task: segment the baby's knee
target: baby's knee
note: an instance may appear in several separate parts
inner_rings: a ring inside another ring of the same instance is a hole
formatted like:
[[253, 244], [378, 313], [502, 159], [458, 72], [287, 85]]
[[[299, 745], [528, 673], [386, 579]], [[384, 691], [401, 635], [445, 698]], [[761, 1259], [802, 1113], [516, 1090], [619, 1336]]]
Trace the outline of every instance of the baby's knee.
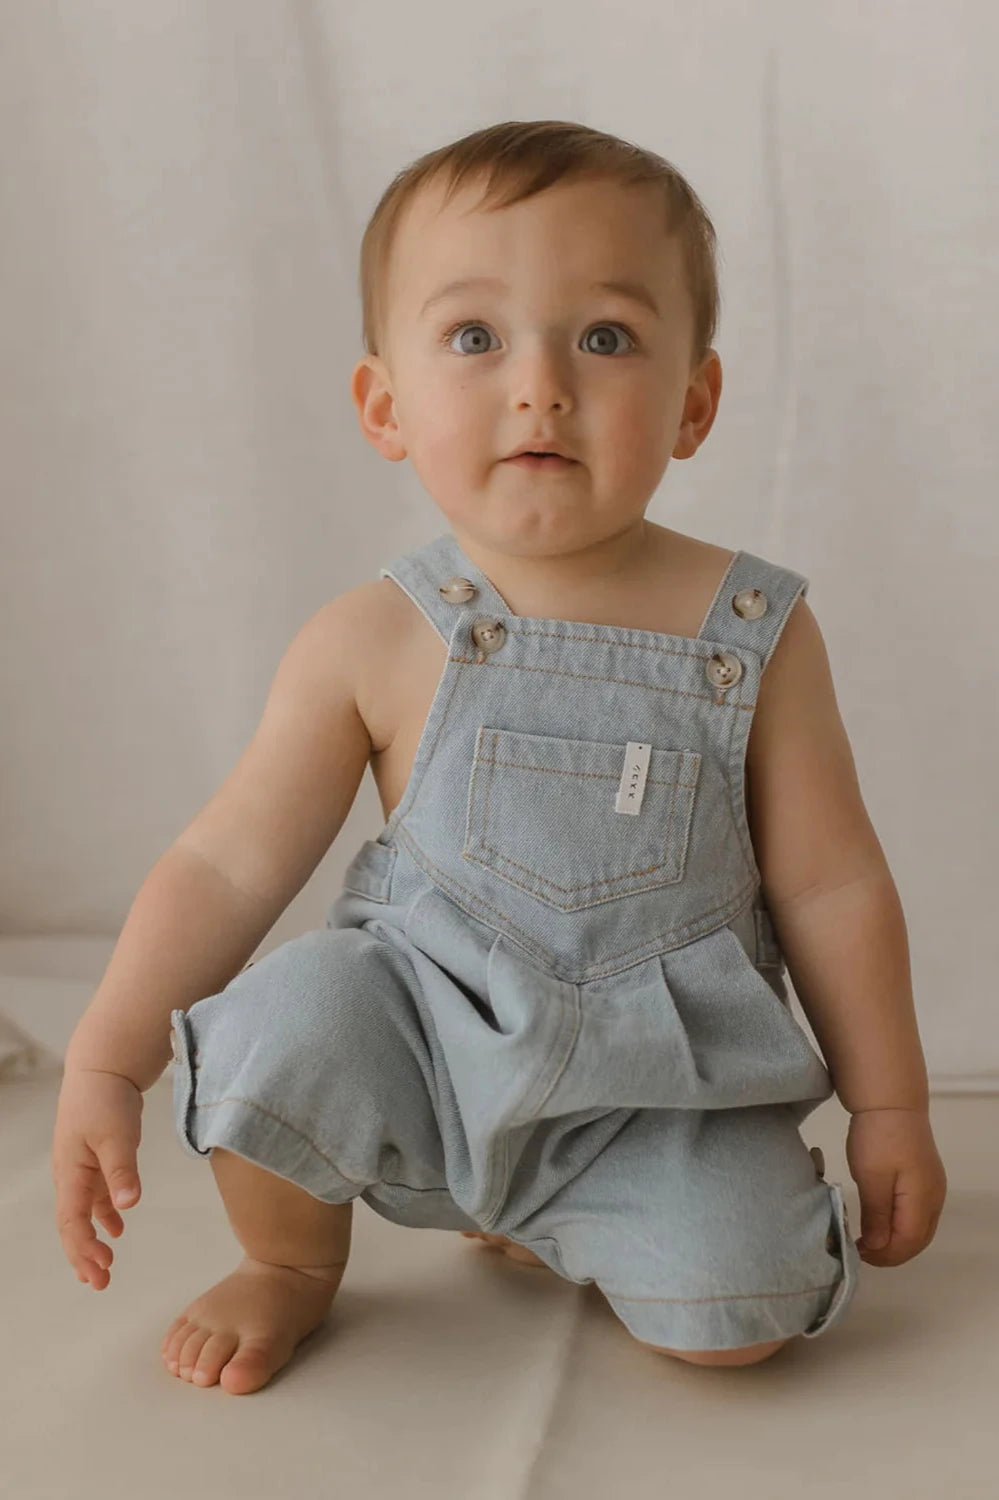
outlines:
[[770, 1357], [786, 1344], [790, 1339], [782, 1339], [773, 1341], [727, 1349], [711, 1350], [680, 1350], [647, 1344], [646, 1346], [658, 1352], [664, 1353], [688, 1362], [701, 1365], [738, 1366], [758, 1363]]

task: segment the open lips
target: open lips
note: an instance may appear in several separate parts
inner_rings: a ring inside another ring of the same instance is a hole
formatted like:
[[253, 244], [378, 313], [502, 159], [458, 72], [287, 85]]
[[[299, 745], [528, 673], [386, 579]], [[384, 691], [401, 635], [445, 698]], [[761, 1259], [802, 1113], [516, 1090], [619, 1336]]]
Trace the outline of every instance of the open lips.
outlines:
[[551, 469], [566, 469], [574, 465], [575, 461], [567, 456], [553, 451], [545, 450], [526, 450], [511, 456], [507, 461], [526, 468]]

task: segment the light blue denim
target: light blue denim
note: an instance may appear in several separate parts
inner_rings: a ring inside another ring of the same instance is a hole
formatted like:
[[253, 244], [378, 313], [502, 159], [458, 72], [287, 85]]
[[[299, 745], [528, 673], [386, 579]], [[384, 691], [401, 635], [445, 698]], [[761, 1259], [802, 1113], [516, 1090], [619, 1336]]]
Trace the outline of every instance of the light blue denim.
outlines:
[[[332, 1204], [360, 1197], [384, 1218], [409, 1227], [482, 1228], [528, 1246], [562, 1278], [596, 1285], [636, 1338], [672, 1349], [720, 1349], [827, 1331], [842, 1315], [855, 1293], [860, 1258], [849, 1233], [841, 1184], [824, 1182], [798, 1126], [833, 1090], [828, 1071], [790, 1010], [776, 933], [763, 899], [745, 808], [744, 757], [762, 672], [807, 578], [744, 551], [736, 552], [696, 637], [515, 614], [448, 532], [380, 569], [406, 592], [447, 643], [448, 654], [403, 797], [378, 836], [360, 845], [322, 927], [285, 943], [239, 973], [222, 991], [172, 1014], [175, 1122], [184, 1148], [198, 1157], [222, 1145]], [[637, 797], [628, 746], [650, 746], [644, 791]], [[474, 585], [467, 601], [440, 593], [456, 577]], [[637, 812], [618, 810], [624, 788]]]

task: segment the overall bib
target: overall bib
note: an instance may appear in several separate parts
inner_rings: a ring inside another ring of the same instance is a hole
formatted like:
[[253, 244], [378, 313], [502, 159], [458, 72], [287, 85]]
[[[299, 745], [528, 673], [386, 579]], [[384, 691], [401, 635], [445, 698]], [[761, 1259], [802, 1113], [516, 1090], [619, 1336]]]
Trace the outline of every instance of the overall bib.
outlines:
[[379, 570], [408, 594], [449, 647], [405, 793], [378, 836], [360, 845], [322, 927], [287, 942], [246, 968], [220, 992], [172, 1014], [175, 1124], [185, 1150], [202, 1158], [221, 1145], [333, 1204], [360, 1197], [387, 1220], [414, 1227], [487, 1229], [527, 1246], [564, 1279], [597, 1285], [622, 1323], [643, 1342], [681, 1349], [719, 1349], [826, 1331], [852, 1301], [860, 1264], [839, 1184], [825, 1182], [797, 1127], [834, 1090], [827, 1070], [789, 1008], [781, 951], [762, 894], [745, 808], [745, 753], [761, 676], [807, 579], [743, 550], [735, 553], [696, 638], [516, 614], [448, 532]]

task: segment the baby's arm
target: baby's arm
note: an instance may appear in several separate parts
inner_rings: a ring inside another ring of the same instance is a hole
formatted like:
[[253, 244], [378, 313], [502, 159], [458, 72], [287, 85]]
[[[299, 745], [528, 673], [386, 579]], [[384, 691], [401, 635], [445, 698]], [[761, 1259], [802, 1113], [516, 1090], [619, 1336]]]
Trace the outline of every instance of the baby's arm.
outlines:
[[352, 805], [372, 747], [356, 703], [357, 639], [365, 639], [362, 611], [367, 594], [363, 587], [340, 596], [319, 610], [295, 635], [276, 670], [259, 726], [243, 755], [221, 787], [153, 867], [136, 895], [102, 980], [70, 1041], [65, 1065], [120, 1073], [144, 1092], [160, 1076], [169, 1058], [169, 1015], [221, 990], [242, 968], [328, 850]]
[[839, 1098], [850, 1113], [877, 1108], [926, 1108], [928, 1081], [914, 1010], [906, 929], [897, 889], [862, 799], [851, 749], [839, 714], [825, 646], [818, 625], [804, 598], [800, 598], [789, 616], [762, 681], [747, 753], [747, 808], [764, 894], [795, 990], [821, 1048]]

